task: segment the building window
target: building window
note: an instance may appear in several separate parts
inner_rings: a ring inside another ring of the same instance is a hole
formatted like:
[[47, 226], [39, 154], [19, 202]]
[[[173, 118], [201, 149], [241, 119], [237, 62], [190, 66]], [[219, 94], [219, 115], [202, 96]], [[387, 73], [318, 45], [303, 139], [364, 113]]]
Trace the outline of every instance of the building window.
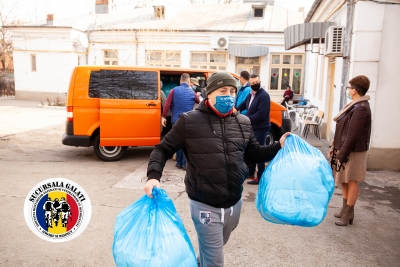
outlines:
[[104, 50], [104, 65], [118, 65], [118, 50]]
[[192, 52], [191, 55], [191, 63], [190, 61], [191, 68], [207, 69], [216, 70], [226, 70], [227, 68], [227, 53], [215, 52]]
[[250, 73], [251, 74], [255, 74], [259, 75], [260, 73], [260, 58], [258, 57], [237, 57], [237, 72], [239, 75], [242, 71], [246, 71]]
[[265, 11], [261, 8], [254, 8], [254, 17], [258, 17], [262, 18], [263, 16], [263, 11]]
[[303, 69], [304, 65], [304, 54], [271, 54], [270, 77], [270, 84], [269, 89], [274, 90], [286, 90], [287, 86], [291, 86], [291, 87], [295, 94], [301, 94], [302, 79], [304, 71]]
[[146, 50], [146, 64], [147, 66], [158, 67], [181, 67], [181, 53], [178, 51], [172, 51], [168, 50], [162, 51], [152, 51]]
[[32, 72], [36, 72], [37, 68], [36, 70], [36, 56], [35, 54], [31, 54], [31, 70]]

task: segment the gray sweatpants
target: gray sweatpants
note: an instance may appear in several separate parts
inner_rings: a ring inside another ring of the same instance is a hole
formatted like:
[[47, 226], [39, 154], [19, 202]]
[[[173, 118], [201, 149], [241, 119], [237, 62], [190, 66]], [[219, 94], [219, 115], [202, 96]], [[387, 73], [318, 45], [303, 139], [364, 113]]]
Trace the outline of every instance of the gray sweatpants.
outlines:
[[200, 260], [201, 267], [224, 267], [224, 260], [223, 247], [227, 242], [230, 236], [231, 232], [235, 229], [239, 222], [242, 203], [242, 198], [233, 207], [225, 209], [216, 208], [200, 202], [190, 200], [190, 205], [191, 215], [197, 234], [199, 246]]

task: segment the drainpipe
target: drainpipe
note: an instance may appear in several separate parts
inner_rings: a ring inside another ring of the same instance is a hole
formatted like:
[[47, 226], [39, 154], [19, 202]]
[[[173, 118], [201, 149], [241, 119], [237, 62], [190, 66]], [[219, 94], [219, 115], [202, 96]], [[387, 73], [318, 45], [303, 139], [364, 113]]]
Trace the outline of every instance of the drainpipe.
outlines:
[[136, 49], [136, 57], [135, 62], [136, 60], [136, 66], [138, 66], [138, 41], [137, 34], [137, 30], [135, 30], [135, 35]]
[[343, 64], [341, 80], [340, 106], [339, 110], [343, 109], [346, 104], [346, 87], [348, 82], [349, 76], [350, 59], [351, 47], [351, 43], [353, 26], [354, 14], [355, 4], [358, 0], [347, 0], [347, 7], [346, 26], [344, 36], [344, 41], [343, 60]]
[[86, 65], [90, 65], [88, 61], [88, 56], [90, 52], [90, 31], [88, 31], [86, 35], [88, 40], [88, 47], [85, 49], [87, 50], [86, 53]]

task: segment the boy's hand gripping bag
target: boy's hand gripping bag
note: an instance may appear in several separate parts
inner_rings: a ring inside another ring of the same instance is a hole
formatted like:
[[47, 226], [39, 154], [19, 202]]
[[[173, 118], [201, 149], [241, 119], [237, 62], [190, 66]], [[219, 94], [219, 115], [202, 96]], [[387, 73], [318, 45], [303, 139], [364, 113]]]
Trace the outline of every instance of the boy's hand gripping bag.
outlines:
[[260, 181], [256, 201], [256, 205], [257, 209], [263, 218], [270, 222], [280, 224], [287, 224], [308, 227], [312, 227], [320, 224], [325, 217], [334, 188], [334, 181], [331, 168], [324, 156], [317, 148], [313, 147], [296, 135], [292, 134], [286, 138], [284, 146], [270, 163], [264, 172]]
[[155, 187], [152, 192], [153, 199], [145, 195], [122, 211], [117, 217], [114, 229], [114, 240], [112, 248], [115, 264], [119, 267], [123, 266], [154, 267], [162, 266], [165, 267], [197, 267], [197, 262], [195, 253], [182, 221], [175, 208], [172, 201], [168, 196], [164, 190]]

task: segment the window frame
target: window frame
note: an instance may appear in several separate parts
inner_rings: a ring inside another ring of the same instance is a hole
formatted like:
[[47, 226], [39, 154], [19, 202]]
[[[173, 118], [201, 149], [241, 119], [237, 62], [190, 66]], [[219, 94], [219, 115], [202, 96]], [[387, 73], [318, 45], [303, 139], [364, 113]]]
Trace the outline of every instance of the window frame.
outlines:
[[[228, 53], [226, 52], [206, 51], [191, 51], [190, 54], [190, 66], [191, 68], [202, 69], [207, 69], [215, 71], [226, 71], [228, 66]], [[199, 53], [200, 54], [202, 53], [207, 54], [207, 62], [194, 62], [192, 61], [194, 52], [195, 53]], [[225, 62], [211, 62], [210, 59], [212, 54], [217, 55], [224, 55], [225, 59]], [[216, 68], [211, 68], [211, 67], [215, 67]]]
[[[146, 60], [145, 59], [146, 65], [146, 66], [155, 67], [171, 67], [180, 68], [181, 66], [181, 51], [177, 50], [145, 50], [145, 54]], [[158, 52], [162, 53], [161, 54], [161, 59], [160, 61], [150, 60], [151, 58], [147, 60], [149, 54], [151, 55], [152, 53], [156, 53]], [[170, 52], [173, 55], [170, 57], [175, 57], [178, 53], [179, 55], [179, 60], [168, 60], [168, 55], [166, 54]]]
[[37, 59], [36, 54], [30, 54], [31, 68], [31, 72], [37, 72]]
[[[264, 16], [264, 8], [253, 8], [253, 17], [256, 18], [263, 18]], [[256, 11], [260, 11], [261, 9], [261, 16], [257, 15], [259, 16], [256, 16]]]
[[[270, 66], [269, 71], [270, 69], [269, 82], [269, 89], [275, 91], [283, 91], [287, 89], [282, 87], [283, 69], [289, 69], [289, 84], [294, 92], [293, 83], [294, 70], [300, 69], [301, 72], [300, 77], [300, 81], [299, 90], [297, 94], [295, 91], [295, 95], [301, 95], [303, 90], [304, 65], [305, 59], [305, 53], [270, 53]], [[272, 69], [278, 69], [278, 82], [277, 80], [278, 85], [277, 89], [271, 89]], [[294, 64], [295, 56], [302, 56], [302, 60], [301, 64]], [[290, 56], [290, 63], [283, 63], [283, 58], [289, 56]], [[279, 63], [273, 63], [273, 56], [279, 56]]]
[[[104, 65], [110, 66], [115, 65], [119, 65], [119, 51], [114, 49], [104, 49], [103, 52], [103, 61]], [[106, 57], [106, 52], [109, 52], [107, 51], [111, 51], [111, 52], [116, 54], [116, 57]], [[107, 61], [110, 63], [106, 64], [106, 62]], [[113, 63], [117, 63], [118, 64], [113, 64]]]

